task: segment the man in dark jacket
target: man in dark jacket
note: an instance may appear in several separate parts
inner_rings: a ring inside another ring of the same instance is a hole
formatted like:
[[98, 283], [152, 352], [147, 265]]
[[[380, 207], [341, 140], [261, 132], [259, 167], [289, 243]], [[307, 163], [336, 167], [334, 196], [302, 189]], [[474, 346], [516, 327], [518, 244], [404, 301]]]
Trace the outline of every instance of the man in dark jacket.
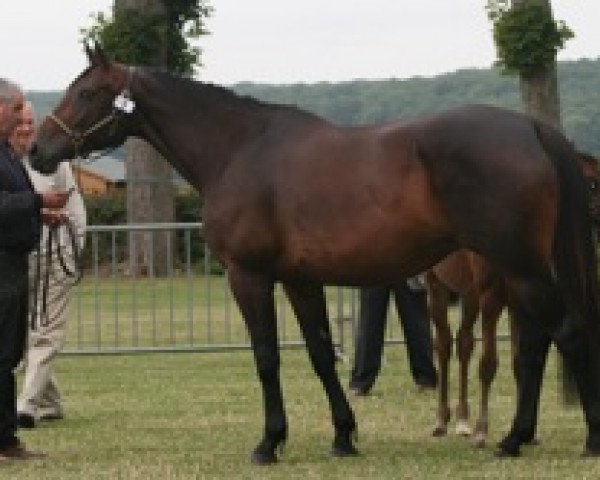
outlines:
[[0, 77], [0, 462], [16, 459], [28, 459], [39, 455], [27, 450], [16, 436], [17, 419], [14, 369], [23, 357], [27, 328], [28, 296], [28, 253], [38, 244], [42, 220], [49, 224], [60, 220], [61, 216], [55, 209], [63, 208], [69, 195], [63, 192], [35, 193], [29, 178], [21, 162], [13, 156], [7, 141], [8, 137], [21, 119], [24, 99], [21, 87]]

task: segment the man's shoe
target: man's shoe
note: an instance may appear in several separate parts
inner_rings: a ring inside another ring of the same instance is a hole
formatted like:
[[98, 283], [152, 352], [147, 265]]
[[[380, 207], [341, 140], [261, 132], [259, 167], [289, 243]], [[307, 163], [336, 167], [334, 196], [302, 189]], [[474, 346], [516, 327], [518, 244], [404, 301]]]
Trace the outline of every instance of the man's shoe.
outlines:
[[1, 449], [0, 450], [0, 462], [10, 461], [15, 460], [27, 460], [31, 459], [42, 458], [46, 456], [46, 454], [42, 452], [38, 452], [32, 451], [27, 449], [23, 443], [19, 441], [15, 445]]
[[60, 420], [64, 419], [64, 415], [61, 413], [48, 413], [40, 416], [39, 419], [41, 421], [53, 421]]
[[35, 428], [35, 419], [33, 415], [23, 412], [18, 412], [17, 415], [17, 423], [20, 428], [30, 429]]

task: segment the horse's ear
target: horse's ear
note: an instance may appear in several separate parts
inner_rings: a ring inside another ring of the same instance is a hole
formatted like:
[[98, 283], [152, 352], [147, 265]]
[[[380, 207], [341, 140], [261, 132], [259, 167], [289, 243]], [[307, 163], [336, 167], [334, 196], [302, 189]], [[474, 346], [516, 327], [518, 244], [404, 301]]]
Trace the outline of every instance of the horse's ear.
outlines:
[[99, 66], [106, 67], [110, 64], [109, 60], [100, 44], [96, 44], [95, 49], [96, 61]]
[[93, 65], [94, 63], [94, 52], [91, 47], [89, 43], [90, 42], [85, 41], [84, 44], [84, 49], [90, 63], [90, 65]]
[[93, 47], [87, 42], [85, 42], [84, 46], [86, 54], [89, 60], [91, 66], [98, 66], [105, 67], [109, 65], [109, 61], [104, 51], [101, 46], [97, 44]]

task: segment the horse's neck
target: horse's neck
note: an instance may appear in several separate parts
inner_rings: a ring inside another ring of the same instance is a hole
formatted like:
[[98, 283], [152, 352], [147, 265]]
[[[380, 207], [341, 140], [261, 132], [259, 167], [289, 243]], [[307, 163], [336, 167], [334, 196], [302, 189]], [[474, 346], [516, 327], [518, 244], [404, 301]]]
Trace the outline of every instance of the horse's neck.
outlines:
[[[238, 150], [261, 131], [269, 120], [269, 109], [255, 105], [247, 111], [240, 106], [242, 101], [233, 94], [228, 98], [227, 94], [222, 94], [221, 102], [201, 101], [202, 93], [197, 92], [195, 96], [187, 96], [169, 88], [148, 74], [135, 85], [132, 94], [138, 106], [139, 125], [133, 134], [143, 138], [154, 146], [192, 185], [204, 191], [220, 175]], [[197, 86], [209, 90], [217, 87], [205, 86]]]

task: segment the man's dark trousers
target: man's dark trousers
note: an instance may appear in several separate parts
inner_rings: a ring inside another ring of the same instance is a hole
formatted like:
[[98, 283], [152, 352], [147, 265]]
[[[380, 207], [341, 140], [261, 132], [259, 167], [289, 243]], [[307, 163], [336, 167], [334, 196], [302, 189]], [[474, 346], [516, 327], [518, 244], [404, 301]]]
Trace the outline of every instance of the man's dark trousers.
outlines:
[[14, 445], [17, 441], [15, 434], [17, 426], [15, 384], [14, 370], [22, 358], [24, 352], [27, 332], [28, 290], [28, 253], [7, 252], [0, 250], [0, 449]]
[[433, 352], [431, 330], [427, 310], [427, 299], [425, 290], [411, 290], [404, 281], [393, 285], [362, 288], [360, 292], [360, 316], [356, 331], [354, 365], [351, 373], [350, 388], [367, 393], [373, 385], [381, 367], [387, 311], [390, 295], [393, 293], [407, 348], [410, 370], [416, 384], [431, 387], [437, 384], [437, 375], [433, 361]]

